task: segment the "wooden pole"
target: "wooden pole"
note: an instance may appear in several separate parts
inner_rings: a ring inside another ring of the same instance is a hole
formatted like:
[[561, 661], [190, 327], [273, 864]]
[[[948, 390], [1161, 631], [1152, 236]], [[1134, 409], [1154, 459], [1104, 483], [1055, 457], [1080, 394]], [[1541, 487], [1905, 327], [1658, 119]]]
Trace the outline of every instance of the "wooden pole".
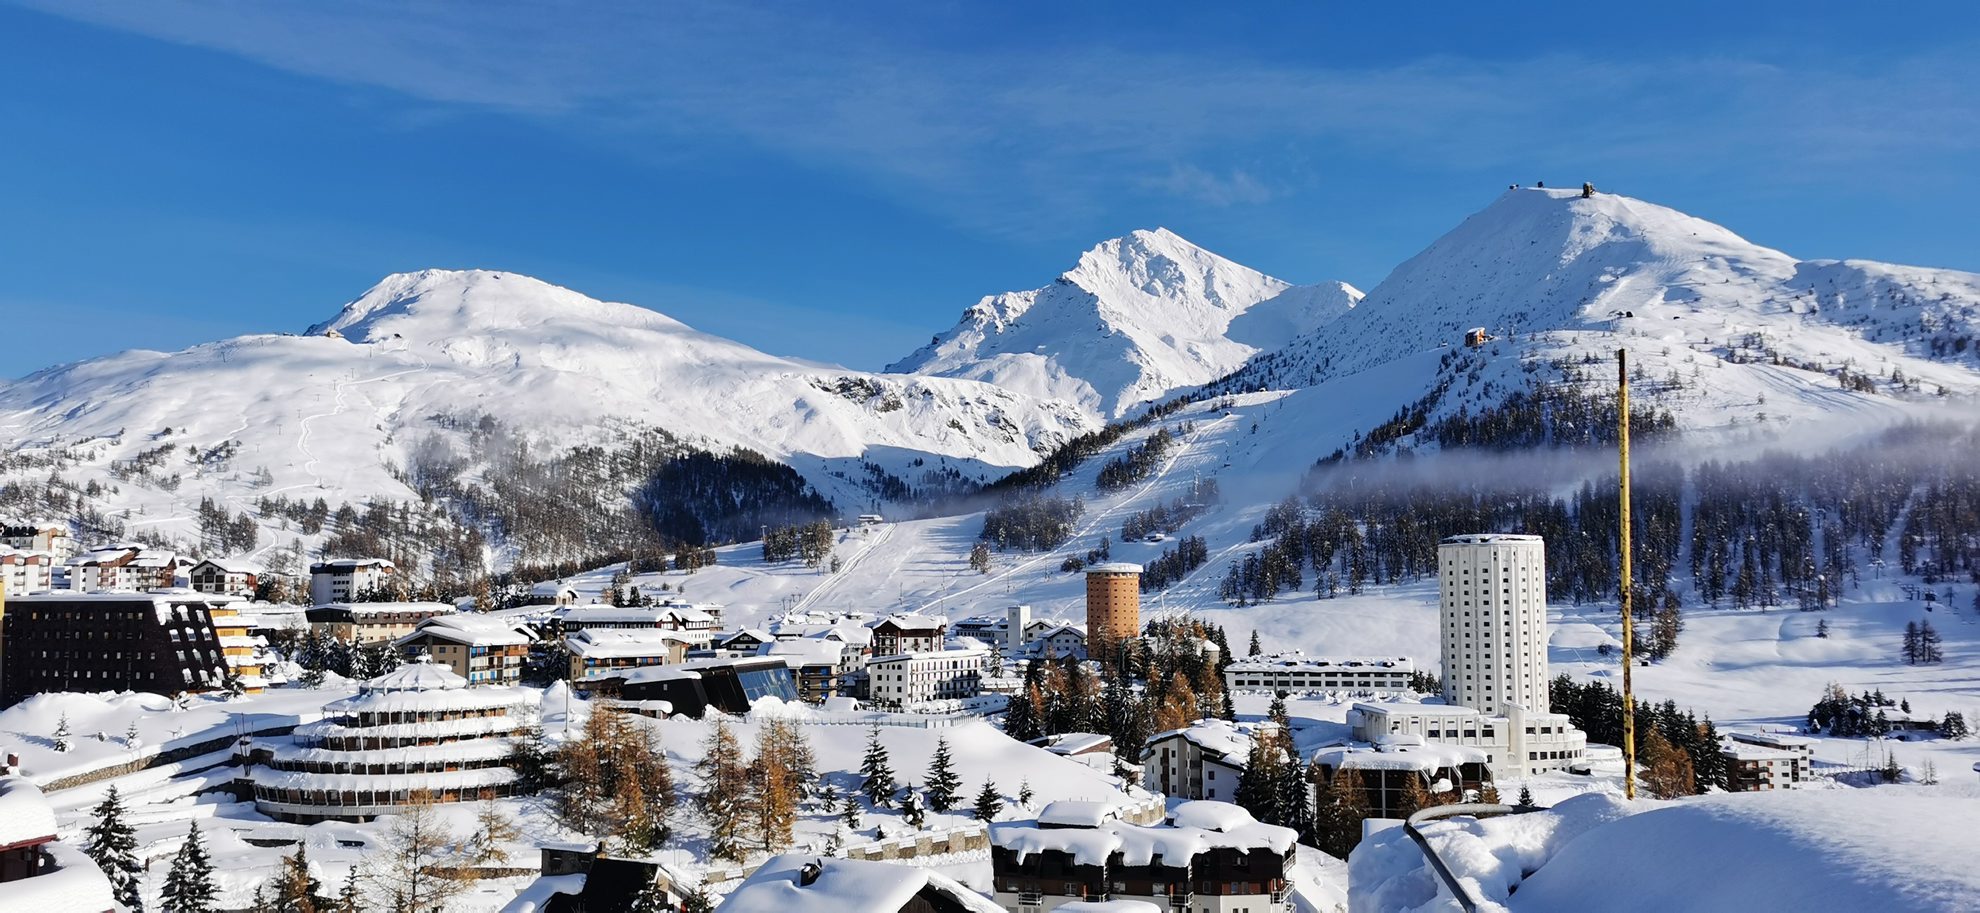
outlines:
[[1619, 448], [1620, 479], [1619, 490], [1620, 518], [1619, 522], [1620, 562], [1619, 597], [1622, 622], [1622, 644], [1623, 750], [1625, 765], [1625, 797], [1635, 799], [1635, 777], [1636, 763], [1633, 682], [1633, 592], [1630, 487], [1628, 371], [1625, 349], [1617, 349], [1618, 376]]

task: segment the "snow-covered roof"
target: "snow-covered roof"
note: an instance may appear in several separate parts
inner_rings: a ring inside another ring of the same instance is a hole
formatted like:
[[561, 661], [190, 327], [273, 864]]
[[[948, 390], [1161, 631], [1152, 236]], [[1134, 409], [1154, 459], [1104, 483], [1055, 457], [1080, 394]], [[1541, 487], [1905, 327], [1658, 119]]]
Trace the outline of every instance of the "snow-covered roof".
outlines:
[[948, 625], [944, 617], [907, 613], [902, 613], [889, 616], [873, 625], [876, 630], [882, 627], [892, 627], [903, 633], [938, 633]]
[[622, 607], [595, 604], [570, 607], [561, 613], [565, 624], [571, 626], [583, 626], [603, 624], [641, 624], [659, 626], [671, 623], [712, 622], [712, 616], [697, 608], [685, 605], [637, 606]]
[[511, 623], [501, 619], [484, 615], [456, 613], [428, 618], [419, 623], [412, 633], [398, 640], [402, 644], [427, 635], [472, 646], [516, 646], [529, 644], [534, 640]]
[[1308, 657], [1296, 651], [1265, 656], [1249, 657], [1235, 660], [1226, 667], [1227, 671], [1256, 672], [1294, 671], [1304, 669], [1344, 671], [1365, 669], [1404, 673], [1415, 672], [1415, 663], [1407, 657], [1381, 658], [1359, 657]]
[[992, 844], [1024, 858], [1035, 853], [1054, 851], [1067, 853], [1080, 865], [1104, 865], [1117, 852], [1124, 866], [1145, 866], [1158, 854], [1167, 866], [1180, 867], [1201, 853], [1222, 848], [1241, 850], [1268, 849], [1280, 854], [1290, 853], [1298, 837], [1292, 829], [1258, 822], [1240, 807], [1220, 802], [1185, 802], [1173, 813], [1181, 823], [1146, 826], [1111, 820], [1094, 827], [1045, 826], [1041, 816], [1040, 822], [993, 823], [990, 827]]
[[765, 629], [757, 628], [744, 628], [737, 631], [725, 633], [716, 638], [716, 642], [725, 644], [740, 638], [748, 638], [753, 639], [760, 643], [766, 643], [775, 640], [775, 636]]
[[1722, 739], [1720, 753], [1740, 761], [1797, 761], [1805, 756], [1791, 749], [1763, 746], [1732, 739]]
[[0, 900], [4, 900], [6, 910], [39, 913], [103, 913], [124, 909], [115, 903], [109, 881], [98, 867], [80, 849], [58, 842], [44, 845], [50, 865], [41, 874], [8, 882], [0, 890]]
[[1252, 738], [1235, 724], [1221, 719], [1208, 718], [1195, 721], [1188, 727], [1154, 734], [1146, 741], [1143, 757], [1147, 757], [1156, 743], [1169, 738], [1182, 738], [1196, 745], [1207, 753], [1241, 764], [1251, 750]]
[[1087, 566], [1085, 570], [1086, 574], [1118, 574], [1123, 573], [1140, 574], [1144, 572], [1142, 565], [1124, 562], [1109, 562]]
[[978, 646], [955, 646], [947, 649], [930, 651], [918, 651], [873, 657], [868, 662], [869, 666], [890, 663], [923, 660], [984, 658], [990, 654], [986, 647]]
[[708, 643], [711, 631], [680, 631], [665, 629], [602, 629], [588, 628], [566, 637], [566, 648], [574, 655], [599, 658], [617, 658], [667, 655], [670, 645], [674, 643], [697, 645]]
[[393, 561], [380, 558], [331, 558], [313, 563], [311, 567], [312, 573], [325, 572], [347, 572], [355, 569], [368, 567], [395, 568]]
[[1111, 743], [1111, 737], [1105, 734], [1076, 732], [1071, 732], [1052, 735], [1046, 738], [1042, 747], [1056, 754], [1073, 755], [1094, 751]]
[[759, 655], [782, 658], [791, 663], [836, 665], [843, 661], [846, 645], [837, 641], [818, 638], [802, 638], [797, 640], [771, 641], [758, 648]]
[[207, 558], [194, 565], [195, 568], [208, 565], [227, 573], [258, 574], [262, 572], [262, 568], [256, 563], [245, 557], [231, 557], [229, 558]]
[[[933, 869], [882, 862], [815, 857], [799, 854], [787, 854], [771, 858], [734, 889], [717, 909], [719, 913], [897, 913], [924, 890], [933, 891], [968, 913], [1002, 913], [1000, 906]], [[805, 866], [818, 866], [808, 884]]]
[[1429, 772], [1463, 764], [1485, 764], [1489, 754], [1479, 747], [1417, 741], [1412, 743], [1387, 742], [1376, 748], [1353, 746], [1336, 746], [1320, 749], [1313, 754], [1312, 761], [1325, 767], [1374, 770], [1413, 770]]
[[[258, 766], [253, 769], [252, 778], [257, 785], [268, 788], [343, 791], [428, 791], [480, 789], [508, 784], [518, 778], [518, 773], [506, 767], [490, 767], [411, 774], [335, 774], [300, 771], [282, 771]], [[418, 759], [426, 747], [399, 749], [401, 759]]]
[[1542, 536], [1522, 534], [1462, 534], [1447, 537], [1441, 540], [1442, 543], [1455, 544], [1483, 544], [1537, 542], [1542, 541]]
[[332, 609], [346, 611], [354, 617], [372, 615], [409, 614], [421, 614], [438, 615], [454, 613], [458, 610], [450, 604], [434, 602], [357, 602], [355, 603], [331, 603], [317, 608], [324, 609]]
[[1351, 709], [1369, 713], [1376, 713], [1394, 716], [1433, 716], [1444, 718], [1482, 717], [1486, 715], [1475, 709], [1461, 705], [1438, 703], [1394, 701], [1355, 702]]
[[366, 681], [360, 686], [361, 692], [428, 691], [467, 688], [467, 680], [444, 665], [432, 662], [429, 657], [417, 661], [403, 664], [394, 670]]
[[16, 776], [0, 777], [0, 849], [53, 839], [57, 833], [57, 822], [53, 811], [39, 787], [24, 777]]
[[1088, 828], [1097, 827], [1116, 817], [1118, 810], [1113, 803], [1093, 800], [1058, 800], [1047, 804], [1038, 814], [1037, 823], [1042, 826], [1082, 827]]
[[1786, 733], [1741, 731], [1732, 731], [1724, 734], [1730, 738], [1738, 741], [1758, 745], [1786, 749], [1803, 750], [1812, 749], [1815, 743], [1812, 738]]

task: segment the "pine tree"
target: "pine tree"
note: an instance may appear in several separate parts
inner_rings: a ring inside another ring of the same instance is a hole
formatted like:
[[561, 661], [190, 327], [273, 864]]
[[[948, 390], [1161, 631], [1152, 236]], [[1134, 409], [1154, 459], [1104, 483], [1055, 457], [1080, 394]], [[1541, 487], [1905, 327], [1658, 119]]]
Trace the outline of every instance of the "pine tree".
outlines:
[[359, 879], [359, 866], [353, 864], [347, 871], [346, 877], [337, 899], [334, 913], [360, 913], [364, 910]]
[[1918, 663], [1923, 664], [1937, 664], [1944, 660], [1940, 636], [1934, 627], [1927, 621], [1920, 624], [1918, 631]]
[[928, 799], [930, 807], [939, 812], [949, 812], [959, 799], [960, 777], [954, 772], [950, 749], [945, 737], [938, 737], [938, 742], [928, 773]]
[[167, 913], [212, 913], [217, 890], [213, 880], [213, 868], [197, 823], [193, 822], [189, 830], [187, 838], [174, 858], [163, 887], [162, 909]]
[[1949, 740], [1957, 741], [1967, 738], [1969, 734], [1968, 724], [1961, 713], [1957, 711], [1947, 711], [1940, 725], [1940, 735]]
[[[275, 891], [266, 910], [270, 913], [323, 913], [329, 906], [327, 899], [321, 896], [321, 883], [310, 873], [305, 844], [298, 842], [295, 854], [284, 858], [279, 872], [275, 877]], [[397, 905], [399, 909], [424, 909], [424, 907]]]
[[1029, 810], [1035, 795], [1028, 781], [1028, 777], [1021, 780], [1020, 790], [1017, 796], [1018, 805]]
[[986, 777], [983, 785], [975, 799], [973, 810], [978, 820], [986, 822], [993, 820], [997, 813], [1001, 811], [1003, 806], [1003, 799], [990, 778]]
[[795, 728], [787, 721], [774, 720], [764, 725], [759, 734], [757, 757], [749, 772], [754, 793], [755, 831], [763, 850], [767, 851], [790, 846], [802, 791], [790, 766], [789, 738], [784, 730]]
[[725, 721], [718, 720], [709, 737], [703, 759], [697, 767], [704, 787], [697, 803], [709, 831], [709, 850], [717, 858], [740, 861], [745, 854], [744, 837], [754, 818], [754, 798], [751, 793], [750, 777], [741, 747]]
[[[136, 855], [136, 841], [133, 827], [125, 818], [125, 810], [118, 789], [113, 784], [93, 812], [95, 820], [86, 829], [85, 853], [104, 873], [110, 882], [114, 899], [132, 911], [142, 911], [140, 888], [143, 867]], [[66, 730], [66, 716], [61, 722]]]
[[858, 830], [861, 825], [861, 810], [856, 795], [850, 793], [843, 796], [841, 811], [841, 820], [849, 830]]
[[1251, 633], [1249, 642], [1248, 651], [1248, 656], [1258, 656], [1262, 655], [1261, 645], [1258, 632], [1255, 628]]
[[888, 753], [879, 738], [879, 729], [876, 725], [870, 728], [868, 745], [862, 761], [861, 772], [863, 777], [862, 792], [875, 807], [891, 806], [898, 785], [891, 769]]
[[1528, 786], [1522, 784], [1516, 806], [1523, 809], [1530, 809], [1537, 808], [1537, 804], [1534, 799]]
[[1920, 660], [1920, 633], [1918, 623], [1910, 620], [1905, 626], [1901, 650], [1901, 655], [1905, 664], [1917, 664]]
[[71, 749], [69, 721], [65, 711], [59, 716], [57, 726], [53, 733], [52, 741], [54, 750], [61, 753], [65, 753]]
[[1650, 794], [1660, 799], [1673, 799], [1696, 794], [1696, 786], [1692, 762], [1689, 755], [1678, 749], [1657, 729], [1651, 728], [1643, 738], [1643, 746], [1639, 762], [1643, 769], [1642, 778], [1643, 785]]
[[647, 881], [633, 897], [626, 913], [667, 913], [671, 910], [665, 890], [660, 887], [657, 879]]
[[907, 824], [917, 832], [926, 826], [926, 816], [920, 796], [911, 782], [905, 788], [905, 793], [902, 806], [902, 814]]
[[[377, 867], [373, 871], [381, 893], [392, 910], [419, 911], [440, 909], [466, 886], [450, 868], [461, 861], [453, 854], [458, 841], [438, 809], [432, 792], [417, 789], [386, 832], [381, 850], [373, 855]], [[307, 870], [299, 849], [296, 870], [283, 880], [298, 887]], [[312, 907], [292, 913], [317, 913], [330, 905], [328, 900], [316, 899]], [[319, 888], [312, 878], [308, 882], [308, 894], [314, 899]]]

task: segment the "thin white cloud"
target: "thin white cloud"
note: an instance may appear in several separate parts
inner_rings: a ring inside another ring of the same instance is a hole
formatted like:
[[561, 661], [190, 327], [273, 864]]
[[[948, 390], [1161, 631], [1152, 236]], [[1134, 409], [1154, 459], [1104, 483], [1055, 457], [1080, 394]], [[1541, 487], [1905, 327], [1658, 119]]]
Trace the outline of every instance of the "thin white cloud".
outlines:
[[1339, 149], [1427, 167], [1518, 167], [1569, 150], [1591, 168], [1736, 160], [1774, 180], [1832, 177], [1911, 156], [1980, 149], [1980, 56], [1940, 51], [1898, 60], [1842, 61], [1826, 56], [1792, 68], [1721, 57], [1609, 60], [1563, 55], [1507, 62], [1444, 57], [1381, 68], [1310, 66], [1110, 48], [1032, 47], [975, 52], [908, 43], [909, 29], [874, 30], [806, 5], [775, 11], [726, 2], [470, 4], [347, 2], [25, 0], [53, 14], [237, 55], [300, 74], [385, 88], [433, 102], [496, 108], [663, 149], [680, 149], [712, 136], [851, 174], [898, 198], [981, 230], [1022, 233], [1101, 210], [1115, 195], [1157, 193], [1222, 207], [1263, 203], [1286, 191], [1256, 177], [1292, 160], [1326, 165], [1312, 150]]

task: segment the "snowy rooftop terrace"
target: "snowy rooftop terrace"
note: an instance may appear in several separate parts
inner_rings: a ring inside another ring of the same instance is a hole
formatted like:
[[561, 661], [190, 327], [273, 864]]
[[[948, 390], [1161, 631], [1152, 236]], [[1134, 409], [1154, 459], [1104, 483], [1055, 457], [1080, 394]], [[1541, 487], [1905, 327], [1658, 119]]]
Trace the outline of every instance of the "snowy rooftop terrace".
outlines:
[[906, 907], [910, 900], [927, 889], [968, 913], [1003, 913], [996, 904], [935, 870], [887, 863], [787, 854], [770, 859], [732, 891], [718, 909], [720, 913], [894, 913]]
[[1348, 670], [1367, 669], [1407, 674], [1416, 670], [1414, 661], [1405, 657], [1381, 658], [1359, 657], [1309, 657], [1296, 651], [1235, 660], [1227, 667], [1229, 671], [1282, 671], [1300, 669]]
[[[1180, 803], [1171, 812], [1168, 824], [1145, 826], [1104, 819], [1096, 826], [1048, 826], [1043, 813], [1037, 822], [992, 823], [991, 840], [995, 846], [1015, 853], [1020, 860], [1039, 852], [1067, 853], [1080, 865], [1105, 865], [1118, 852], [1122, 865], [1148, 866], [1158, 854], [1168, 865], [1178, 866], [1200, 854], [1216, 849], [1268, 849], [1281, 855], [1292, 852], [1297, 834], [1290, 829], [1258, 822], [1240, 807], [1222, 802], [1195, 801]], [[1089, 819], [1091, 809], [1074, 808], [1053, 817]], [[1047, 812], [1067, 803], [1056, 802], [1046, 807]]]

